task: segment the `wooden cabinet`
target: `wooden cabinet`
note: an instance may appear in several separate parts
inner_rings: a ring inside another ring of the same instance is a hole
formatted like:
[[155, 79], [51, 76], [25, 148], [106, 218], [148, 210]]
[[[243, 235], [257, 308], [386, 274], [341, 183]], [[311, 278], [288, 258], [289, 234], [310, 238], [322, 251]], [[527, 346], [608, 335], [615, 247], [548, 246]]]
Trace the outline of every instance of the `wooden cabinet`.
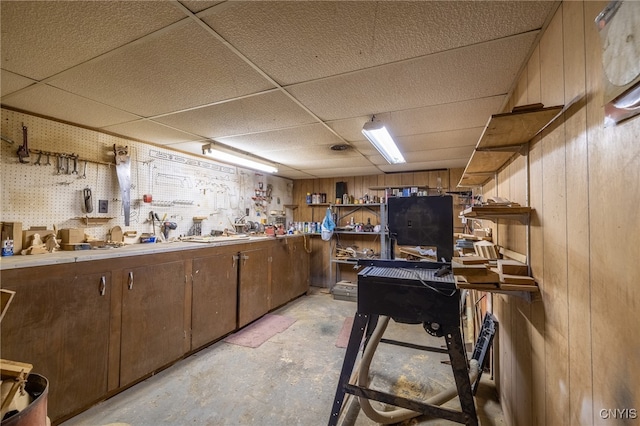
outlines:
[[[304, 250], [303, 238], [294, 237], [234, 245], [79, 262], [2, 270], [2, 287], [17, 292], [0, 326], [2, 358], [33, 364], [35, 372], [49, 379], [48, 416], [55, 422], [62, 421], [110, 394], [133, 383], [181, 358], [187, 353], [202, 347], [259, 318], [270, 310], [287, 302], [308, 289], [309, 255]], [[271, 286], [270, 278], [279, 277], [277, 285]], [[276, 263], [269, 263], [270, 256], [277, 257]]]
[[120, 365], [120, 386], [127, 385], [165, 365], [180, 358], [185, 352], [184, 347], [187, 331], [184, 325], [185, 285], [185, 269], [183, 259], [158, 263], [154, 262], [144, 266], [123, 269], [122, 276], [121, 360]]
[[270, 310], [280, 307], [298, 296], [307, 292], [309, 288], [310, 262], [309, 256], [304, 247], [305, 241], [303, 238], [287, 239], [279, 239], [272, 247], [270, 256], [271, 268]]
[[289, 261], [292, 265], [292, 281], [291, 286], [292, 292], [290, 295], [289, 300], [308, 292], [310, 284], [310, 256], [304, 243], [310, 244], [310, 240], [303, 238], [299, 238], [288, 242], [290, 260]]
[[265, 244], [260, 244], [242, 251], [239, 254], [238, 311], [238, 328], [242, 327], [246, 325], [265, 314], [269, 311], [269, 245]]
[[35, 372], [49, 379], [48, 414], [51, 419], [60, 418], [96, 401], [108, 391], [108, 365], [112, 280], [110, 272], [99, 270], [100, 265], [68, 264], [2, 271], [2, 287], [17, 292], [1, 324], [2, 358], [33, 364]]
[[216, 249], [211, 255], [194, 258], [192, 265], [192, 296], [191, 319], [191, 350], [196, 349], [213, 341], [235, 330], [237, 309], [237, 252], [235, 248], [224, 249]]

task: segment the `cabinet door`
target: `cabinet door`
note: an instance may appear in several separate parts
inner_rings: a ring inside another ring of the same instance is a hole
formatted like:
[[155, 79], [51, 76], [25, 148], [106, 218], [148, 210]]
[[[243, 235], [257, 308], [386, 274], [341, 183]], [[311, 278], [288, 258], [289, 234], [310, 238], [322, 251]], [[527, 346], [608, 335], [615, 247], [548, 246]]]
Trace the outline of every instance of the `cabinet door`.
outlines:
[[183, 261], [173, 261], [123, 270], [123, 281], [120, 386], [126, 385], [181, 357], [184, 353], [183, 348], [186, 331], [184, 326], [185, 270]]
[[310, 280], [310, 254], [306, 251], [304, 239], [296, 239], [296, 241], [290, 244], [290, 255], [291, 261], [294, 266], [293, 270], [290, 300], [300, 295], [305, 293], [309, 290]]
[[207, 257], [193, 259], [192, 322], [191, 350], [196, 349], [221, 337], [235, 329], [236, 325], [237, 301], [237, 271], [236, 251], [228, 251]]
[[271, 248], [271, 253], [270, 257], [271, 263], [271, 279], [270, 302], [269, 310], [274, 309], [288, 302], [292, 298], [293, 292], [293, 272], [297, 266], [291, 257], [290, 252], [291, 243], [289, 240], [285, 245], [285, 240], [279, 240]]
[[268, 258], [270, 250], [266, 247], [241, 252], [239, 262], [239, 298], [238, 327], [242, 327], [247, 324], [267, 313], [269, 309], [269, 302], [268, 269], [269, 265]]
[[54, 421], [96, 401], [107, 392], [107, 376], [109, 340], [110, 299], [112, 290], [110, 273], [91, 273], [84, 275], [75, 275], [81, 267], [74, 265], [58, 265], [54, 266], [2, 271], [2, 287], [17, 292], [1, 324], [2, 358], [33, 364], [33, 372], [44, 376], [49, 380], [48, 416]]

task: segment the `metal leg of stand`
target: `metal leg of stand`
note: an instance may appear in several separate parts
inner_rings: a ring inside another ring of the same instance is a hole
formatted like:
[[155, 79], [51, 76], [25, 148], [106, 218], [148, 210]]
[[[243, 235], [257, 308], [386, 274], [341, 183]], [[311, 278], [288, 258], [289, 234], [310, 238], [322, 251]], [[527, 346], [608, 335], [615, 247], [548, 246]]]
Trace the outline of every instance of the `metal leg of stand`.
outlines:
[[349, 382], [350, 377], [352, 373], [365, 330], [366, 330], [370, 320], [370, 316], [366, 314], [356, 314], [354, 320], [339, 380], [335, 396], [331, 415], [328, 424], [330, 426], [336, 426], [341, 411], [345, 396], [345, 387]]
[[478, 422], [469, 374], [464, 344], [461, 335], [460, 328], [455, 326], [450, 327], [443, 327], [444, 335], [449, 355], [459, 397], [462, 412], [465, 416], [465, 425], [477, 426]]

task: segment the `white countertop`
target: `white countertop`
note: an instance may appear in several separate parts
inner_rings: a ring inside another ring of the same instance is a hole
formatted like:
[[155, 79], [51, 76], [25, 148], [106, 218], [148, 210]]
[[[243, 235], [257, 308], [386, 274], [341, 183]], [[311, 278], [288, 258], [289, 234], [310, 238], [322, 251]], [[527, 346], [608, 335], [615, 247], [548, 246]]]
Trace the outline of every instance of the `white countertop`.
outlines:
[[[245, 238], [227, 237], [213, 237], [204, 242], [184, 242], [180, 241], [174, 242], [131, 244], [116, 248], [69, 251], [56, 251], [50, 253], [31, 255], [17, 255], [0, 257], [0, 270], [4, 270], [58, 264], [80, 262], [123, 257], [161, 253], [174, 251], [189, 250], [235, 244], [239, 244], [274, 239], [274, 237], [262, 236], [243, 237]], [[285, 235], [276, 237], [279, 239], [293, 237], [297, 235]]]

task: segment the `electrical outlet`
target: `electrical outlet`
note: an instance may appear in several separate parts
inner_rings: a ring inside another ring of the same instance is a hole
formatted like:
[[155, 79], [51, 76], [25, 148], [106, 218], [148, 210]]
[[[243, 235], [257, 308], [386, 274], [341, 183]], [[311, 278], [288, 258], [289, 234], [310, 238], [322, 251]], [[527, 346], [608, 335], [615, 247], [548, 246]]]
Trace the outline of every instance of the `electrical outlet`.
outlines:
[[107, 213], [108, 211], [108, 200], [99, 200], [99, 213]]

